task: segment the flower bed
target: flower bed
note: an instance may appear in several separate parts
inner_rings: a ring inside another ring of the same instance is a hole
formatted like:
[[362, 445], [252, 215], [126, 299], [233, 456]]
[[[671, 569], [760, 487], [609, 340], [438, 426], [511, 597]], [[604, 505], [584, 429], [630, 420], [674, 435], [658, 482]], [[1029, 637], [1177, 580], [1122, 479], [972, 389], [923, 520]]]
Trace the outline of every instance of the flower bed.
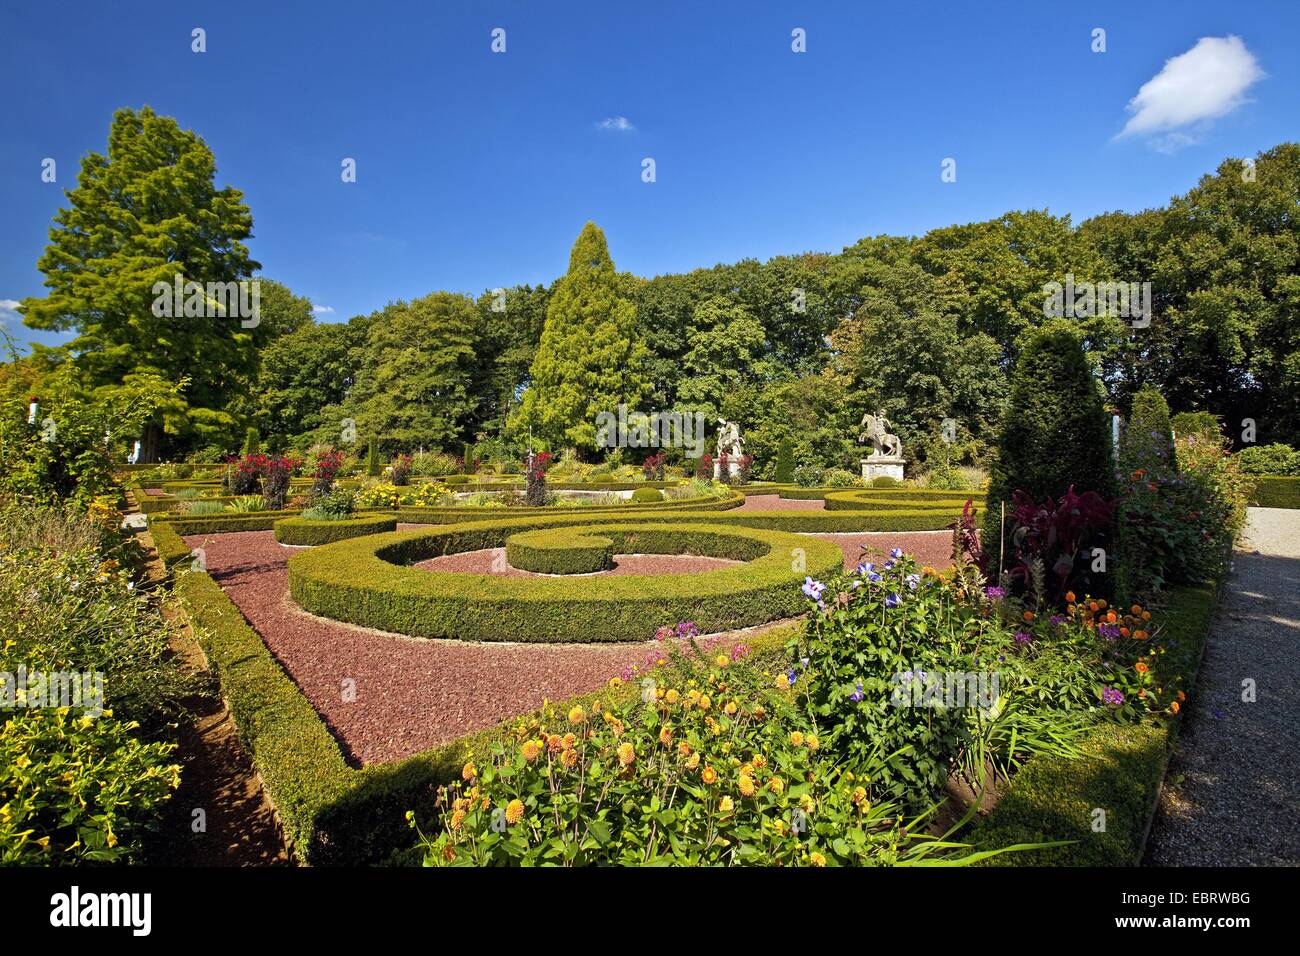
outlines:
[[296, 546], [316, 546], [362, 536], [395, 531], [398, 518], [391, 514], [368, 514], [341, 520], [310, 520], [299, 516], [275, 520], [273, 527], [276, 540], [282, 544]]
[[[591, 522], [576, 517], [472, 522], [342, 542], [292, 557], [289, 566], [291, 595], [305, 610], [338, 620], [408, 635], [473, 640], [560, 641], [626, 641], [647, 639], [650, 622], [693, 619], [712, 631], [764, 623], [799, 612], [801, 600], [793, 585], [807, 573], [829, 573], [841, 567], [842, 555], [835, 545], [784, 533], [703, 523], [696, 517], [683, 524]], [[500, 547], [516, 532], [555, 527], [598, 531], [620, 553], [704, 554], [749, 562], [744, 566], [699, 574], [587, 579], [581, 581], [522, 579], [419, 570], [404, 566], [438, 555]]]

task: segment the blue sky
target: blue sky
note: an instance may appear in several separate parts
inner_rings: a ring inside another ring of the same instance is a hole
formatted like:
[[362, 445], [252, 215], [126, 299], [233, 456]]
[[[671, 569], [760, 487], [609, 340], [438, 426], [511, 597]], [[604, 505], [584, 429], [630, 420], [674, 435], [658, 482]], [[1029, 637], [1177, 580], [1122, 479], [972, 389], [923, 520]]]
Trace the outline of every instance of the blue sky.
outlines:
[[[340, 320], [440, 288], [471, 293], [519, 282], [549, 282], [565, 269], [570, 244], [588, 218], [604, 227], [618, 268], [646, 276], [805, 250], [836, 251], [868, 234], [917, 234], [1026, 207], [1083, 218], [1102, 211], [1162, 205], [1228, 156], [1245, 156], [1300, 135], [1300, 4], [1293, 2], [1042, 3], [656, 2], [247, 3], [79, 2], [4, 6], [0, 20], [0, 320], [19, 339], [56, 337], [27, 332], [7, 304], [42, 290], [36, 262], [84, 153], [104, 150], [112, 111], [147, 104], [201, 134], [217, 155], [219, 184], [242, 188], [254, 214], [253, 254], [264, 270]], [[40, 182], [44, 157], [58, 160], [58, 185]], [[343, 157], [357, 160], [357, 183], [339, 179]], [[207, 53], [190, 51], [194, 27], [206, 29]], [[940, 164], [957, 160], [957, 182], [941, 183]], [[794, 28], [806, 29], [807, 53], [791, 52]], [[506, 53], [493, 54], [491, 31], [506, 30]], [[644, 157], [655, 159], [657, 182], [641, 181]], [[1090, 50], [1096, 27], [1106, 30], [1106, 53]], [[1230, 38], [1181, 60], [1203, 38]], [[1164, 68], [1164, 75], [1130, 111], [1129, 103]]]

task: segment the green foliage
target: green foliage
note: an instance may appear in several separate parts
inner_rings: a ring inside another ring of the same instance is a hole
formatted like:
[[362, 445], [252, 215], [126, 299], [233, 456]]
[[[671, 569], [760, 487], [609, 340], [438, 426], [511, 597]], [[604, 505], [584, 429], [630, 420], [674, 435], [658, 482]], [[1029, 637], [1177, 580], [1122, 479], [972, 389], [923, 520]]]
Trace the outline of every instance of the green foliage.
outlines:
[[816, 487], [822, 485], [824, 471], [820, 465], [812, 463], [801, 463], [794, 471], [794, 483], [801, 487]]
[[657, 489], [651, 488], [639, 488], [633, 491], [630, 501], [640, 504], [659, 502], [665, 499], [662, 492]]
[[137, 112], [126, 108], [115, 112], [106, 155], [91, 153], [83, 158], [77, 186], [67, 192], [68, 207], [57, 212], [49, 243], [38, 264], [50, 294], [23, 300], [24, 323], [35, 329], [76, 331], [76, 337], [51, 355], [74, 362], [92, 387], [114, 392], [137, 375], [152, 375], [182, 385], [182, 397], [152, 419], [143, 437], [146, 461], [157, 452], [162, 430], [205, 440], [230, 434], [236, 421], [226, 408], [235, 389], [255, 372], [258, 346], [270, 331], [244, 327], [232, 318], [176, 318], [154, 314], [155, 283], [172, 284], [176, 276], [199, 283], [245, 280], [258, 266], [243, 243], [252, 233], [252, 216], [238, 189], [214, 187], [216, 159], [200, 137], [146, 107]]
[[1013, 492], [1022, 491], [1040, 501], [1050, 496], [1057, 500], [1072, 486], [1078, 494], [1095, 491], [1108, 501], [1115, 497], [1112, 442], [1100, 385], [1082, 347], [1078, 330], [1067, 320], [1053, 320], [1029, 336], [1012, 375], [1008, 404], [1000, 435], [997, 460], [992, 467], [984, 532], [985, 548], [993, 569], [1002, 568], [1000, 506], [1005, 501], [1009, 509]]
[[312, 515], [309, 509], [300, 516], [280, 519], [274, 522], [275, 539], [282, 544], [296, 546], [316, 546], [358, 537], [393, 531], [397, 528], [394, 515], [370, 514], [354, 517], [338, 517], [327, 515]]
[[1121, 603], [1142, 598], [1163, 587], [1171, 563], [1200, 536], [1201, 527], [1190, 519], [1194, 506], [1184, 493], [1184, 483], [1174, 481], [1177, 467], [1167, 405], [1159, 391], [1148, 385], [1136, 393], [1127, 423], [1122, 431], [1119, 453], [1120, 494], [1116, 515], [1114, 572], [1117, 598]]
[[1259, 507], [1278, 508], [1300, 508], [1300, 478], [1268, 477], [1260, 477], [1251, 482], [1250, 503]]
[[245, 438], [241, 453], [243, 457], [259, 454], [261, 450], [261, 441], [259, 431], [253, 427], [249, 427], [246, 431]]
[[791, 440], [787, 437], [782, 438], [778, 446], [777, 459], [772, 479], [779, 483], [791, 483], [794, 479], [795, 463], [793, 453], [793, 446]]
[[[1066, 845], [1033, 851], [1014, 862], [1039, 866], [1137, 866], [1141, 861], [1147, 830], [1178, 729], [1178, 722], [1155, 716], [1138, 723], [1100, 722], [1076, 743], [1076, 756], [1041, 755], [1032, 759], [1014, 776], [1000, 802], [969, 838], [980, 847], [1063, 841]], [[1184, 687], [1194, 687], [1196, 672], [1216, 601], [1213, 587], [1181, 587], [1170, 592], [1161, 633], [1167, 652], [1161, 660], [1171, 681], [1179, 677]], [[1095, 808], [1107, 808], [1105, 830], [1095, 829]], [[1013, 862], [1004, 856], [993, 864]]]
[[1300, 477], [1300, 452], [1288, 445], [1276, 443], [1268, 445], [1245, 447], [1234, 456], [1239, 469], [1243, 474], [1288, 477]]
[[0, 722], [0, 807], [0, 864], [46, 866], [129, 861], [139, 855], [143, 839], [155, 825], [162, 806], [180, 783], [180, 766], [169, 762], [174, 747], [164, 743], [144, 743], [135, 735], [139, 725], [105, 715], [97, 717], [47, 709], [13, 713]]
[[545, 529], [511, 535], [506, 542], [506, 555], [508, 563], [513, 567], [542, 574], [587, 574], [606, 570], [612, 567], [614, 550], [613, 539], [588, 532], [566, 529]]
[[378, 477], [381, 473], [382, 468], [378, 455], [378, 441], [374, 438], [370, 438], [368, 445], [366, 470], [369, 477]]
[[1141, 468], [1150, 474], [1166, 476], [1176, 472], [1176, 465], [1168, 404], [1157, 389], [1148, 385], [1135, 394], [1128, 420], [1122, 431], [1119, 450], [1119, 470], [1122, 475]]
[[761, 668], [721, 656], [710, 662], [695, 650], [671, 656], [673, 665], [656, 674], [661, 687], [650, 701], [614, 695], [612, 703], [544, 710], [539, 719], [519, 720], [514, 736], [472, 753], [457, 782], [439, 792], [446, 805], [438, 833], [424, 837], [413, 812], [409, 815], [427, 866], [612, 865], [758, 865], [762, 866], [899, 865], [964, 861], [964, 846], [906, 830], [897, 807], [876, 800], [855, 778], [824, 763], [807, 718], [792, 707], [788, 695], [766, 688]]
[[1217, 443], [1222, 441], [1223, 435], [1222, 423], [1219, 417], [1208, 412], [1181, 412], [1172, 416], [1170, 422], [1172, 430], [1177, 437], [1194, 436]]
[[538, 350], [530, 370], [530, 384], [513, 427], [515, 434], [526, 434], [528, 427], [554, 447], [574, 447], [590, 452], [596, 451], [596, 417], [603, 412], [616, 413], [621, 403], [635, 410], [646, 393], [641, 371], [647, 353], [637, 333], [635, 306], [623, 295], [602, 231], [593, 223], [587, 223], [573, 246], [568, 273], [557, 282], [552, 292]]

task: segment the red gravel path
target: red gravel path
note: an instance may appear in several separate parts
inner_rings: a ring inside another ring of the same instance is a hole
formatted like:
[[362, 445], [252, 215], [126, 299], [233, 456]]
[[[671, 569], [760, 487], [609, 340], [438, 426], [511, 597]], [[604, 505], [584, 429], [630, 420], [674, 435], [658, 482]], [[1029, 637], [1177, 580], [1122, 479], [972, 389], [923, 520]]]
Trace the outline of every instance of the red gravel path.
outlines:
[[[279, 545], [270, 531], [187, 536], [188, 547], [204, 547], [206, 566], [326, 721], [349, 756], [359, 763], [380, 763], [407, 756], [541, 706], [543, 699], [558, 700], [602, 687], [630, 663], [640, 663], [662, 646], [652, 641], [635, 644], [517, 644], [415, 639], [373, 631], [308, 615], [288, 599], [286, 561], [297, 550]], [[355, 681], [355, 701], [344, 704], [340, 689], [346, 679]]]
[[744, 503], [739, 508], [729, 509], [732, 513], [740, 511], [773, 511], [796, 510], [825, 510], [825, 502], [820, 499], [803, 500], [799, 499], [784, 499], [775, 494], [769, 495], [747, 495]]
[[[878, 562], [887, 556], [890, 549], [899, 548], [923, 565], [928, 565], [937, 569], [947, 568], [952, 564], [951, 555], [952, 534], [948, 531], [925, 531], [921, 532], [893, 532], [822, 534], [810, 535], [838, 544], [844, 553], [846, 569], [854, 569], [866, 553], [866, 560]], [[867, 548], [867, 553], [862, 550], [863, 546]]]
[[[590, 576], [629, 576], [710, 571], [744, 563], [739, 561], [700, 556], [648, 554], [628, 555], [614, 555], [614, 566], [609, 570], [596, 573]], [[456, 571], [512, 577], [535, 577], [543, 575], [509, 566], [505, 560], [505, 548], [495, 548], [435, 557], [413, 565], [419, 569], [433, 571]]]
[[[384, 633], [312, 616], [300, 610], [288, 597], [286, 561], [298, 550], [279, 545], [270, 531], [187, 536], [189, 548], [203, 547], [207, 567], [329, 725], [350, 758], [359, 763], [381, 763], [410, 755], [540, 706], [544, 699], [557, 700], [599, 688], [630, 663], [640, 663], [662, 647], [652, 641], [635, 644], [516, 644], [417, 639]], [[944, 532], [817, 535], [842, 545], [848, 568], [857, 564], [860, 542], [882, 550], [897, 546], [939, 567], [950, 537]], [[345, 680], [355, 681], [355, 701], [345, 704], [341, 691]], [[684, 556], [715, 566], [730, 562]], [[735, 631], [716, 640], [724, 642], [741, 639]]]

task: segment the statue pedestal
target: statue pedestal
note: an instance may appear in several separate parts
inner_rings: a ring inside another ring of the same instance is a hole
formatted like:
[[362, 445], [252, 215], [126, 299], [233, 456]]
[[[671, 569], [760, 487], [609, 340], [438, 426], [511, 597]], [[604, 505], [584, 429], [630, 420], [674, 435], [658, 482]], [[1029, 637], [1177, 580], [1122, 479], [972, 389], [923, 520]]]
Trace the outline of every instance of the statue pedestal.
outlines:
[[[733, 478], [738, 477], [741, 469], [739, 460], [730, 457], [727, 463], [728, 469], [728, 477]], [[713, 477], [715, 481], [721, 480], [721, 462], [715, 459], [713, 463]]]
[[890, 477], [902, 483], [904, 477], [904, 459], [900, 456], [873, 455], [861, 459], [862, 478], [869, 482], [880, 477]]

